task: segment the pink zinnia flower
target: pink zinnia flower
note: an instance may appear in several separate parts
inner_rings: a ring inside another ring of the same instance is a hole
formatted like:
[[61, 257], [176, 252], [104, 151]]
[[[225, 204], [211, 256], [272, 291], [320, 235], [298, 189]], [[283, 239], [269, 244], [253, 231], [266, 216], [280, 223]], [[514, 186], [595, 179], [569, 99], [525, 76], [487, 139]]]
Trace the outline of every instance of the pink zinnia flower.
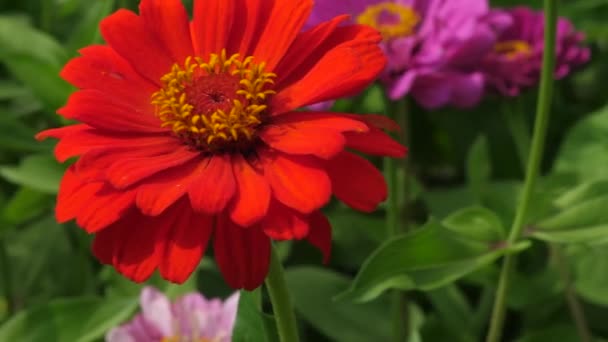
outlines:
[[106, 342], [148, 342], [152, 341], [173, 342], [189, 341], [202, 342], [230, 342], [236, 318], [239, 296], [238, 291], [223, 302], [219, 299], [207, 299], [199, 293], [188, 294], [171, 303], [165, 295], [152, 287], [146, 287], [141, 291], [140, 302], [142, 312], [129, 322], [113, 329], [106, 336]]
[[[506, 96], [517, 96], [522, 89], [536, 85], [539, 81], [542, 64], [544, 37], [544, 14], [540, 11], [535, 11], [526, 7], [517, 7], [507, 11], [499, 10], [493, 12], [507, 13], [510, 19], [510, 25], [502, 32], [492, 52], [487, 55], [483, 63], [483, 70], [486, 76], [488, 87]], [[564, 18], [559, 18], [557, 29], [557, 37], [556, 48], [557, 56], [555, 74], [555, 79], [560, 79], [566, 76], [576, 67], [590, 60], [590, 49], [581, 45], [584, 38], [584, 34], [575, 30], [571, 22]]]
[[479, 65], [485, 54], [492, 50], [496, 40], [496, 27], [504, 26], [505, 17], [500, 13], [490, 13], [487, 0], [349, 0], [345, 1], [327, 0], [318, 0], [308, 23], [312, 25], [340, 14], [351, 14], [351, 22], [370, 25], [380, 31], [384, 37], [383, 48], [388, 58], [388, 64], [381, 78], [387, 87], [390, 98], [397, 99], [409, 94], [423, 107], [431, 109], [447, 105], [459, 107], [470, 107], [478, 103], [482, 96], [484, 88], [484, 75], [479, 69]]

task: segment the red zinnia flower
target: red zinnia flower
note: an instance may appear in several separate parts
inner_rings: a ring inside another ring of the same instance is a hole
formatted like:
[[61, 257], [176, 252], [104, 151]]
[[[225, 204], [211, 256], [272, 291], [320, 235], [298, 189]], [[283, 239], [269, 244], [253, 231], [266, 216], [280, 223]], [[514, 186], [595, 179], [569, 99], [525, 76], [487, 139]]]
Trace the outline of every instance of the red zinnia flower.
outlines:
[[111, 264], [121, 273], [135, 281], [145, 281], [157, 268], [165, 279], [183, 283], [198, 264], [212, 236], [216, 262], [232, 288], [254, 289], [263, 281], [269, 266], [270, 240], [307, 239], [328, 257], [331, 240], [330, 224], [319, 210], [329, 201], [331, 194], [357, 210], [372, 211], [386, 196], [386, 185], [380, 172], [367, 160], [344, 149], [348, 148], [376, 155], [403, 156], [406, 150], [376, 127], [388, 124], [377, 117], [319, 112], [297, 112], [297, 108], [322, 101], [352, 95], [362, 90], [384, 68], [385, 60], [377, 44], [382, 37], [370, 27], [338, 25], [346, 18], [340, 17], [300, 33], [312, 7], [312, 0], [196, 0], [191, 23], [180, 0], [142, 0], [139, 15], [122, 9], [102, 21], [101, 32], [108, 45], [87, 47], [65, 67], [61, 75], [79, 89], [58, 113], [81, 124], [41, 132], [38, 138], [53, 137], [61, 139], [54, 151], [58, 160], [81, 156], [65, 173], [60, 187], [56, 212], [59, 222], [74, 220], [89, 233], [96, 233], [92, 250], [102, 263]]

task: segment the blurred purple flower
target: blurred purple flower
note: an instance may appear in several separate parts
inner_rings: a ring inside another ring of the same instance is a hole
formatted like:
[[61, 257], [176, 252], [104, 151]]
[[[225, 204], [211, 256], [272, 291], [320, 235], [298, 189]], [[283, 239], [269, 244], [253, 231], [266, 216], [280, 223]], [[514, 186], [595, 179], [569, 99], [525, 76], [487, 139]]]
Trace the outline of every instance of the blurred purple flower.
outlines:
[[[542, 64], [544, 25], [544, 16], [542, 12], [523, 7], [517, 7], [506, 11], [500, 10], [494, 10], [494, 12], [506, 13], [510, 18], [511, 23], [499, 36], [494, 49], [486, 57], [482, 65], [489, 88], [506, 96], [517, 96], [523, 88], [535, 86], [539, 81]], [[587, 62], [590, 58], [590, 51], [587, 47], [583, 47], [581, 43], [584, 39], [583, 33], [577, 32], [571, 23], [566, 18], [559, 18], [557, 30], [557, 41], [556, 45], [557, 57], [555, 73], [556, 78], [561, 79], [571, 72], [573, 68]]]
[[386, 86], [391, 99], [398, 99], [409, 93], [422, 107], [432, 109], [447, 105], [462, 107], [471, 107], [478, 103], [484, 92], [484, 75], [478, 68], [485, 54], [492, 50], [496, 41], [496, 31], [508, 25], [508, 17], [499, 12], [490, 12], [487, 0], [323, 0], [317, 0], [308, 24], [314, 25], [341, 14], [351, 14], [350, 23], [360, 23], [372, 26], [379, 30], [385, 37], [383, 47], [388, 59], [388, 65], [381, 79]]
[[140, 297], [140, 304], [142, 312], [129, 322], [113, 329], [106, 336], [106, 342], [148, 342], [152, 341], [173, 342], [189, 341], [196, 342], [230, 342], [233, 328], [235, 322], [239, 297], [238, 291], [223, 302], [219, 299], [207, 299], [198, 293], [192, 293], [179, 298], [173, 303], [162, 293], [151, 287], [145, 287], [142, 291]]

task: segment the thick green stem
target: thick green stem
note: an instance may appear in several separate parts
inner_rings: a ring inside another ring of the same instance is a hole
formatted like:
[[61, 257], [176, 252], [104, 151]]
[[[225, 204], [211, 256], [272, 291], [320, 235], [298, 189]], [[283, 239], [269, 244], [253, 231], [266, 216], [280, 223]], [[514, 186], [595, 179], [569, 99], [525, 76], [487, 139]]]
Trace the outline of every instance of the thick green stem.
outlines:
[[[541, 76], [541, 80], [534, 131], [530, 155], [527, 163], [525, 183], [522, 195], [517, 207], [516, 214], [508, 239], [510, 245], [514, 244], [521, 236], [537, 179], [542, 159], [552, 100], [553, 86], [553, 75], [555, 67], [555, 51], [557, 8], [557, 0], [544, 0], [545, 28], [543, 64]], [[506, 307], [506, 298], [509, 286], [510, 278], [515, 262], [514, 254], [507, 254], [504, 259], [499, 279], [489, 330], [486, 342], [498, 342], [501, 336], [504, 323]]]
[[274, 247], [272, 247], [271, 252], [269, 272], [265, 282], [268, 293], [270, 298], [277, 327], [279, 338], [281, 342], [297, 342], [299, 341], [295, 316], [293, 308], [286, 284], [282, 265], [279, 257]]
[[[575, 324], [581, 342], [590, 342], [592, 338], [583, 308], [573, 287], [568, 263], [562, 249], [557, 244], [550, 244], [553, 258], [561, 280], [564, 286], [564, 294], [570, 314]], [[513, 108], [513, 103], [509, 103], [506, 107], [513, 109], [504, 111], [512, 137], [517, 148], [518, 154], [522, 168], [525, 172], [526, 162], [530, 144], [530, 137], [528, 125], [525, 119], [525, 114], [521, 105], [521, 101], [517, 101], [517, 107]]]

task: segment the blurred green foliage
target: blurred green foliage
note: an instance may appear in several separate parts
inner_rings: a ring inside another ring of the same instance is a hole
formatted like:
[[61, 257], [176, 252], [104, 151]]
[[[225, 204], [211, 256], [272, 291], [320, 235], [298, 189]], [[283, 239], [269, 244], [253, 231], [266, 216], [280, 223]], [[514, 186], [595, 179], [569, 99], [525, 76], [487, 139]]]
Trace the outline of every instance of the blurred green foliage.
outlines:
[[[564, 295], [570, 287], [580, 299], [592, 333], [600, 340], [608, 339], [608, 244], [608, 173], [608, 98], [605, 92], [608, 68], [608, 1], [604, 0], [563, 1], [561, 12], [586, 32], [594, 59], [583, 69], [558, 83], [543, 168], [543, 180], [538, 188], [524, 243], [513, 248], [501, 244], [511, 223], [521, 185], [522, 172], [515, 145], [499, 108], [519, 108], [525, 124], [532, 125], [536, 98], [534, 89], [519, 97], [517, 107], [500, 98], [489, 98], [474, 110], [462, 111], [450, 109], [429, 112], [410, 104], [410, 163], [415, 177], [407, 216], [421, 229], [383, 243], [383, 210], [366, 216], [334, 203], [326, 210], [335, 229], [332, 264], [322, 268], [319, 253], [304, 243], [281, 244], [281, 253], [287, 265], [287, 278], [306, 341], [387, 341], [390, 333], [389, 297], [383, 291], [392, 287], [409, 290], [410, 341], [479, 341], [484, 334], [498, 270], [496, 259], [506, 253], [521, 252], [514, 285], [508, 299], [507, 339], [522, 341], [579, 341]], [[88, 249], [92, 238], [72, 224], [58, 225], [53, 218], [54, 199], [64, 167], [52, 159], [53, 142], [36, 142], [33, 136], [42, 129], [66, 124], [55, 113], [74, 89], [57, 75], [63, 64], [83, 46], [102, 42], [97, 29], [99, 20], [119, 7], [136, 8], [135, 0], [0, 0], [0, 341], [100, 341], [108, 329], [126, 320], [136, 309], [137, 296], [142, 286], [129, 282], [95, 260]], [[234, 341], [273, 340], [272, 316], [262, 315], [253, 295], [243, 294]], [[175, 286], [156, 278], [149, 282], [173, 296], [197, 289], [210, 296], [226, 296], [230, 291], [208, 258], [185, 286]], [[335, 110], [365, 113], [382, 113], [386, 109], [380, 87], [372, 87], [358, 99], [337, 101]], [[564, 284], [554, 249], [562, 250], [571, 276], [570, 283]], [[540, 1], [495, 0], [495, 6], [526, 5], [540, 7]]]

